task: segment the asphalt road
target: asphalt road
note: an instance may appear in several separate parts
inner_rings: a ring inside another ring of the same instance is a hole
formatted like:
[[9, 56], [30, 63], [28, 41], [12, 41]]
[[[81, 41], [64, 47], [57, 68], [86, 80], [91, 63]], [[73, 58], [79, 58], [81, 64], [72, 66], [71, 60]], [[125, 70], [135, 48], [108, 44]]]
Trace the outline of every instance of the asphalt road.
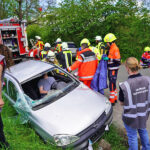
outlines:
[[[119, 102], [114, 106], [113, 119], [113, 123], [119, 128], [124, 129], [124, 126], [122, 120], [122, 115], [123, 109], [121, 105], [120, 106]], [[117, 84], [118, 86], [119, 82], [123, 82], [124, 81], [128, 78], [128, 74], [127, 73], [124, 65], [123, 64], [120, 68], [118, 75], [118, 79]], [[140, 72], [142, 75], [150, 76], [150, 69], [141, 69]], [[150, 136], [150, 116], [149, 119], [147, 122], [147, 127], [149, 134], [149, 138]], [[105, 96], [109, 97], [109, 91], [107, 88], [105, 91]]]

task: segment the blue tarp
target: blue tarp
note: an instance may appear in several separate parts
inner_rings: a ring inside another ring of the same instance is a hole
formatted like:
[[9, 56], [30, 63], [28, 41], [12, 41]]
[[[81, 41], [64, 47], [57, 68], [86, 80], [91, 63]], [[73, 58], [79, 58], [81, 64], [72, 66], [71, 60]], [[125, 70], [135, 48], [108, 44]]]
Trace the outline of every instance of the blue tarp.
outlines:
[[105, 53], [102, 57], [102, 58], [98, 66], [95, 74], [91, 83], [91, 88], [96, 91], [99, 92], [104, 95], [104, 89], [108, 88], [107, 81], [107, 61], [103, 60], [103, 57], [107, 57], [107, 56]]

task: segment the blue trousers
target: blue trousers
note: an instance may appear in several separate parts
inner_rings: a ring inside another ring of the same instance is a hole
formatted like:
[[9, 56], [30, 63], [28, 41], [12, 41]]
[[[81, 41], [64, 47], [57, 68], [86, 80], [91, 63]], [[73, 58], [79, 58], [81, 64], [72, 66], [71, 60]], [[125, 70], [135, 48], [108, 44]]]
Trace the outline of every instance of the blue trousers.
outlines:
[[138, 150], [138, 143], [137, 130], [138, 132], [139, 133], [142, 146], [142, 150], [150, 150], [150, 144], [147, 130], [145, 129], [136, 129], [132, 128], [125, 124], [124, 124], [126, 129], [128, 138], [129, 150]]

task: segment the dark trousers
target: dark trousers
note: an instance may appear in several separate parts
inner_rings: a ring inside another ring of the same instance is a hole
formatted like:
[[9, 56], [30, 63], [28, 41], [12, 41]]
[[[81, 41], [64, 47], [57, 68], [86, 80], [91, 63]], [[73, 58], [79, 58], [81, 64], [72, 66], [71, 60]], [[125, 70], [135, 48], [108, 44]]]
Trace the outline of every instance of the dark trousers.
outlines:
[[3, 130], [3, 124], [1, 116], [1, 112], [0, 114], [0, 146], [1, 148], [1, 144], [5, 144], [6, 142]]
[[108, 70], [108, 75], [109, 83], [109, 87], [110, 91], [115, 91], [116, 89], [116, 84], [118, 72], [118, 70]]

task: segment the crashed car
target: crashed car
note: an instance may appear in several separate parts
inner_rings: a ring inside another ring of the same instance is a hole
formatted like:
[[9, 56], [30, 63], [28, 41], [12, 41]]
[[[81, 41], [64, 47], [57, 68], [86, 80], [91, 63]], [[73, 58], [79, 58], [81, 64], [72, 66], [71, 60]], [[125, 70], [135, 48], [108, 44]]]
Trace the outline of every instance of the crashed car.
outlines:
[[[90, 89], [72, 75], [64, 70], [55, 65], [40, 61], [34, 60], [27, 60], [29, 61], [22, 62], [11, 67], [6, 72], [4, 78], [5, 85], [3, 88], [3, 92], [4, 94], [20, 115], [23, 123], [29, 122], [35, 130], [44, 140], [62, 148], [73, 147], [73, 149], [79, 150], [88, 149], [89, 141], [93, 143], [97, 141], [109, 127], [112, 121], [112, 107], [110, 103], [107, 98], [100, 94]], [[41, 98], [38, 87], [38, 82], [46, 72], [49, 76], [54, 77], [58, 84], [58, 88], [54, 89], [50, 89], [47, 95]]]

